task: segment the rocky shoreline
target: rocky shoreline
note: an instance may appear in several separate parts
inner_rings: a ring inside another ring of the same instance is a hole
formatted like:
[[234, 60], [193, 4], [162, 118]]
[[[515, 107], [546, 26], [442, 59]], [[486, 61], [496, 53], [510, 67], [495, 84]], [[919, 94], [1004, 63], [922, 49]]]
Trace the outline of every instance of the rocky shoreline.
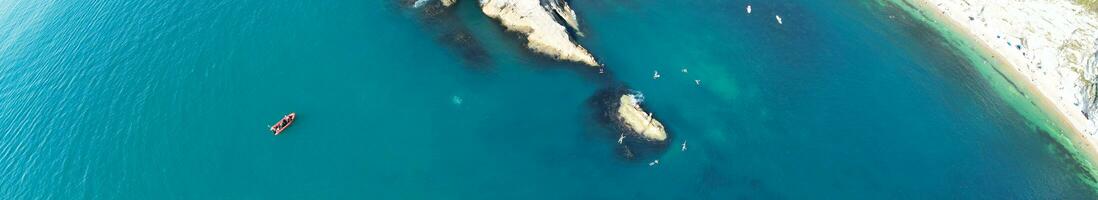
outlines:
[[[569, 31], [581, 36], [577, 14], [565, 0], [479, 0], [479, 6], [485, 15], [497, 21], [508, 30], [522, 34], [527, 41], [527, 47], [535, 52], [561, 60], [581, 63], [588, 66], [600, 68], [600, 75], [609, 75], [588, 51], [573, 40]], [[611, 130], [620, 156], [628, 160], [657, 157], [666, 150], [669, 135], [663, 123], [659, 121], [653, 113], [644, 109], [642, 96], [637, 92], [621, 86], [601, 90], [592, 97], [593, 108], [597, 122]], [[487, 52], [480, 46], [480, 42], [474, 37], [470, 33], [450, 11], [459, 0], [401, 0], [403, 5], [418, 11], [420, 16], [432, 27], [443, 32], [440, 41], [459, 50], [459, 54], [468, 62], [481, 65], [488, 63]], [[611, 81], [611, 85], [621, 84]]]

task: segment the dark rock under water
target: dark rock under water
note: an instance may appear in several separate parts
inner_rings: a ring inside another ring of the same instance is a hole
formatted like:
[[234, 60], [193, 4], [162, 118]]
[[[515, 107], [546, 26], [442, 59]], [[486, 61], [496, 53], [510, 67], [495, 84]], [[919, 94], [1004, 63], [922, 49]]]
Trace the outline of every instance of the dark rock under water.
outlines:
[[467, 65], [480, 68], [491, 66], [491, 61], [487, 49], [483, 47], [482, 43], [473, 35], [471, 30], [465, 25], [458, 15], [454, 14], [453, 9], [457, 9], [458, 5], [445, 6], [439, 1], [432, 1], [425, 4], [418, 8], [415, 7], [415, 0], [399, 0], [398, 4], [407, 9], [413, 10], [419, 19], [427, 28], [436, 32], [436, 40], [460, 56]]

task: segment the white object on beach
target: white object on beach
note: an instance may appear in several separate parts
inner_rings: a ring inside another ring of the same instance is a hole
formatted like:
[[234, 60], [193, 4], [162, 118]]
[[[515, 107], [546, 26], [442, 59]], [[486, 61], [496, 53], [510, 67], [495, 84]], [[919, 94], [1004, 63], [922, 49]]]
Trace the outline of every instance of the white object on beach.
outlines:
[[779, 15], [775, 15], [775, 17], [777, 21], [779, 24], [783, 24], [782, 19]]
[[750, 14], [752, 11], [751, 5], [747, 5], [746, 10], [747, 14]]
[[654, 71], [653, 79], [657, 79], [661, 77], [659, 73], [657, 72], [659, 71]]

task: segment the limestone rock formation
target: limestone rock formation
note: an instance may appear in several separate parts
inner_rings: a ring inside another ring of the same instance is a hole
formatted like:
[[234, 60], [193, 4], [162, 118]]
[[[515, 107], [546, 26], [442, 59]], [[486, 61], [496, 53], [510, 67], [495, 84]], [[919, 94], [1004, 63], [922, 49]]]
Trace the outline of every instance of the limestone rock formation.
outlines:
[[[1094, 49], [1092, 54], [1085, 57], [1081, 72], [1079, 83], [1082, 89], [1077, 97], [1076, 101], [1082, 109], [1083, 115], [1093, 124], [1098, 124], [1098, 97], [1098, 49]], [[1094, 46], [1094, 47], [1098, 47], [1098, 40], [1096, 40]]]
[[636, 95], [632, 94], [624, 94], [619, 99], [620, 105], [617, 110], [617, 114], [624, 126], [628, 128], [639, 136], [651, 141], [662, 142], [667, 139], [667, 134], [663, 124], [654, 118], [652, 113], [644, 111], [640, 106]]
[[597, 91], [589, 101], [596, 121], [609, 130], [607, 137], [615, 148], [618, 155], [627, 160], [643, 160], [655, 158], [664, 153], [668, 147], [670, 135], [666, 128], [654, 115], [644, 109], [643, 102], [643, 96], [639, 93], [622, 86], [615, 86]]
[[440, 0], [443, 6], [444, 6], [448, 7], [456, 3], [458, 1], [456, 0]]
[[551, 11], [541, 5], [540, 1], [536, 0], [481, 0], [480, 2], [483, 13], [489, 17], [497, 20], [509, 30], [525, 35], [528, 42], [527, 47], [537, 52], [562, 60], [578, 62], [594, 67], [600, 66], [591, 54], [584, 48], [572, 41], [564, 26], [556, 21]]
[[583, 36], [583, 34], [580, 30], [579, 25], [578, 18], [575, 12], [568, 3], [562, 0], [557, 0], [555, 1], [550, 1], [549, 4], [550, 8], [579, 36]]

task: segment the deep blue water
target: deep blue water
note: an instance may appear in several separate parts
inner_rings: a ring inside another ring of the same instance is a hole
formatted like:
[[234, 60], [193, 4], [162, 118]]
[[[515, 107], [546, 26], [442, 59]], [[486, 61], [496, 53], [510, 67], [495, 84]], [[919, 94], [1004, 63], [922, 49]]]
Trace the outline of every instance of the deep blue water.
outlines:
[[[893, 8], [870, 2], [779, 0], [753, 3], [754, 14], [745, 14], [740, 0], [665, 1], [647, 0], [573, 1], [586, 37], [578, 38], [611, 72], [602, 76], [577, 64], [553, 61], [524, 49], [522, 40], [479, 13], [474, 1], [464, 1], [435, 19], [394, 1], [172, 0], [99, 1], [0, 0], [0, 118], [0, 192], [0, 199], [560, 199], [572, 198], [709, 199], [895, 199], [966, 198], [989, 199], [1084, 199], [1096, 196], [1082, 172], [1057, 144], [1002, 99], [973, 67], [933, 32]], [[648, 160], [624, 161], [615, 152], [615, 135], [593, 122], [588, 101], [597, 90], [619, 83], [645, 94], [647, 107], [671, 130], [671, 144], [656, 166], [647, 166]], [[298, 122], [279, 137], [271, 136], [266, 127], [287, 112], [298, 112]], [[456, 31], [476, 39], [467, 43], [449, 41]], [[690, 144], [685, 153], [676, 147], [684, 140]], [[781, 14], [785, 24], [776, 25], [773, 14]], [[665, 75], [656, 81], [650, 77], [655, 69]]]

